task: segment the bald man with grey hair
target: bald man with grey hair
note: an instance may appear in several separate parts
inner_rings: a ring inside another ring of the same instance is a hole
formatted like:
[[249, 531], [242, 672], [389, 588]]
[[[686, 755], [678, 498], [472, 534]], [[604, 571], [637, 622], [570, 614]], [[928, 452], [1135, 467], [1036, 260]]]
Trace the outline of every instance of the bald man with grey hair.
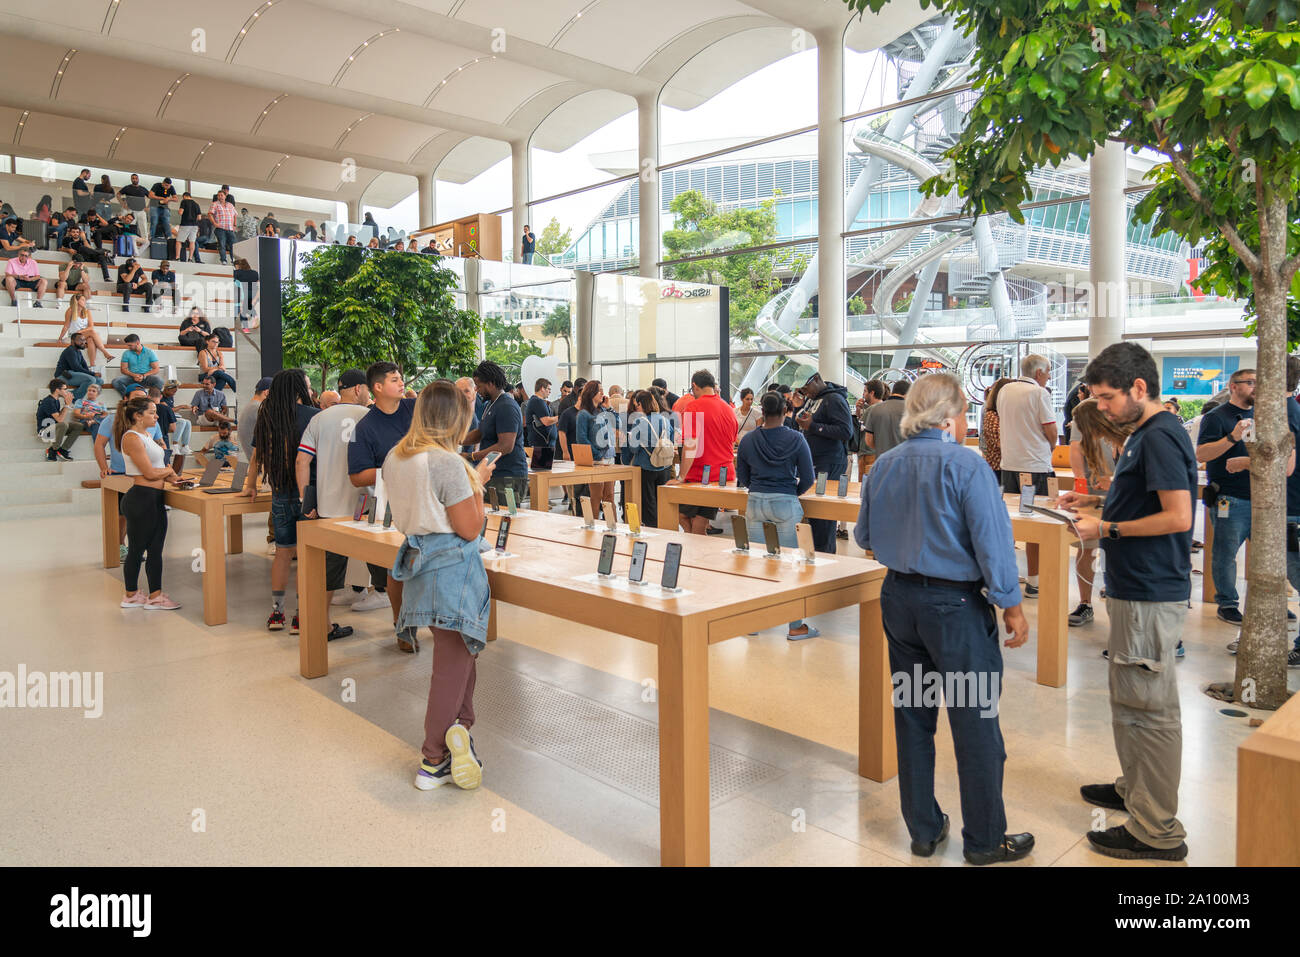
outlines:
[[324, 390], [319, 397], [319, 406], [322, 411], [330, 408], [339, 403], [340, 399], [339, 393], [333, 390]]
[[[1050, 374], [1050, 361], [1042, 355], [1029, 354], [1020, 361], [1021, 377], [1004, 385], [997, 395], [1003, 491], [1018, 494], [1024, 486], [1033, 486], [1036, 495], [1050, 495], [1055, 474], [1052, 463], [1052, 449], [1057, 444], [1058, 430], [1057, 416], [1050, 395], [1045, 387]], [[1036, 597], [1038, 593], [1038, 545], [1026, 544], [1026, 597]]]

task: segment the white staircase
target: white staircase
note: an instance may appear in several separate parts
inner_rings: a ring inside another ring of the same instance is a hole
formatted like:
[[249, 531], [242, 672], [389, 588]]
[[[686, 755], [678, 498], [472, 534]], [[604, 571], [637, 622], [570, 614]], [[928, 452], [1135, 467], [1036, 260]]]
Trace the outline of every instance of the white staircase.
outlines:
[[[72, 462], [46, 462], [47, 446], [36, 433], [35, 411], [38, 401], [45, 396], [63, 346], [54, 347], [67, 306], [54, 298], [59, 263], [66, 261], [66, 254], [37, 250], [36, 258], [49, 287], [39, 310], [21, 290], [17, 308], [0, 289], [0, 449], [4, 449], [0, 473], [0, 521], [98, 513], [100, 496], [97, 488], [82, 488], [82, 481], [98, 481], [99, 470], [93, 454], [93, 437], [83, 433], [71, 447]], [[97, 332], [117, 358], [127, 349], [119, 340], [132, 332], [157, 353], [162, 377], [180, 379], [177, 404], [186, 404], [197, 387], [198, 368], [193, 349], [177, 348], [177, 327], [193, 305], [200, 305], [211, 325], [238, 329], [231, 267], [204, 260], [202, 264], [171, 263], [185, 296], [177, 312], [169, 295], [161, 311], [147, 312], [140, 297], [134, 297], [129, 312], [122, 311], [120, 296], [98, 294], [114, 290], [113, 283], [103, 282], [97, 265], [87, 264], [92, 278], [91, 308]], [[112, 410], [120, 399], [109, 383], [120, 374], [115, 361], [105, 372], [100, 402]], [[227, 370], [237, 377], [234, 349], [224, 351]], [[191, 446], [206, 444], [212, 432], [195, 430]], [[146, 273], [157, 267], [157, 261], [140, 259]], [[232, 408], [236, 401], [234, 391], [225, 391]]]

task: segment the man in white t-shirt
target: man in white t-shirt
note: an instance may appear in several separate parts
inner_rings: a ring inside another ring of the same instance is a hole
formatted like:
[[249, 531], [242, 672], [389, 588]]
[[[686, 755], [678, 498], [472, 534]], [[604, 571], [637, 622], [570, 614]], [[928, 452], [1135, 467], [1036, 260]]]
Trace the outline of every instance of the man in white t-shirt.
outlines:
[[[310, 419], [299, 445], [296, 466], [299, 488], [305, 490], [309, 484], [315, 488], [316, 507], [310, 514], [304, 509], [303, 518], [338, 518], [352, 515], [360, 492], [350, 481], [348, 466], [348, 450], [356, 425], [367, 414], [370, 395], [364, 371], [349, 368], [339, 375], [338, 390], [339, 402]], [[348, 560], [346, 556], [326, 553], [326, 585], [332, 604], [349, 605], [355, 612], [391, 607], [386, 592], [388, 571], [385, 567], [368, 564], [373, 588], [369, 591], [355, 592], [344, 589]], [[315, 466], [315, 481], [309, 481], [313, 462]]]
[[[1045, 386], [1049, 376], [1050, 362], [1042, 355], [1030, 354], [1021, 361], [1021, 377], [1003, 386], [997, 395], [1003, 492], [1020, 493], [1022, 485], [1021, 475], [1027, 473], [1036, 495], [1049, 496], [1055, 475], [1052, 463], [1052, 451], [1057, 442], [1058, 432], [1057, 416]], [[1026, 598], [1038, 595], [1038, 545], [1027, 544]]]

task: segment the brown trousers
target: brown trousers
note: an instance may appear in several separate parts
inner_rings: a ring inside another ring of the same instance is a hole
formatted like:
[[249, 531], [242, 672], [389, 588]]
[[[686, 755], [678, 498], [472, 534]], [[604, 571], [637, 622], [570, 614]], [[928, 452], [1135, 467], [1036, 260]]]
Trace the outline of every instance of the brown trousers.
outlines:
[[444, 737], [447, 730], [453, 723], [459, 723], [467, 729], [471, 728], [475, 720], [472, 701], [476, 680], [476, 656], [470, 654], [460, 633], [432, 627], [434, 645], [432, 672], [425, 721], [425, 738], [422, 750], [424, 758], [434, 765], [442, 762], [448, 754]]

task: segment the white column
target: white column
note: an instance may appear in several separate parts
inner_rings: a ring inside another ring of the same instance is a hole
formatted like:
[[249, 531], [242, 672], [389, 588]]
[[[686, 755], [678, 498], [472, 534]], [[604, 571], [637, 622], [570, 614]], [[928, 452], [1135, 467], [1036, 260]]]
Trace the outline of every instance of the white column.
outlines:
[[1125, 259], [1127, 220], [1124, 190], [1126, 183], [1126, 154], [1122, 143], [1107, 142], [1090, 158], [1090, 314], [1088, 352], [1090, 359], [1108, 346], [1121, 341], [1124, 330], [1127, 296]]
[[358, 224], [361, 222], [360, 203], [360, 199], [351, 199], [346, 201], [348, 220], [349, 224]]
[[436, 186], [433, 171], [417, 175], [418, 197], [418, 229], [433, 225], [436, 221]]
[[656, 279], [660, 276], [658, 264], [660, 256], [660, 196], [658, 167], [659, 161], [659, 119], [657, 94], [638, 97], [638, 195], [639, 209], [638, 236], [639, 276]]
[[818, 246], [820, 264], [818, 283], [818, 370], [824, 380], [843, 384], [845, 380], [845, 309], [844, 228], [844, 146], [841, 119], [843, 112], [843, 39], [840, 30], [828, 30], [817, 33], [818, 69]]
[[513, 235], [510, 246], [513, 252], [513, 261], [517, 263], [522, 261], [521, 243], [523, 226], [529, 223], [528, 203], [530, 191], [530, 171], [528, 143], [524, 140], [511, 142], [512, 174], [512, 223]]

